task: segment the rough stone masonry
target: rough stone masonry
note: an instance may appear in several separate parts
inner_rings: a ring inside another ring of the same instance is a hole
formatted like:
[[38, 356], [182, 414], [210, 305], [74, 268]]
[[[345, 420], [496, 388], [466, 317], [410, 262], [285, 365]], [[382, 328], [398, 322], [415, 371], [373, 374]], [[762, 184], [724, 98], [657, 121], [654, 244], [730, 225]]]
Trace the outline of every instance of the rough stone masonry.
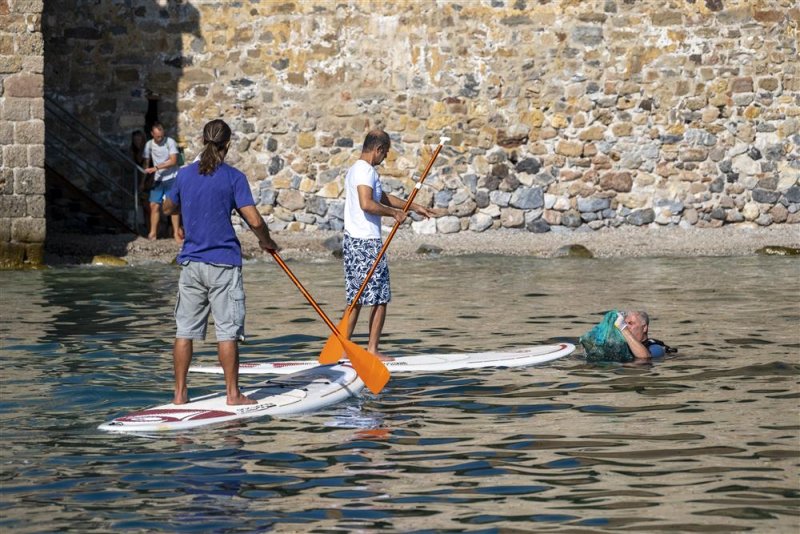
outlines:
[[198, 151], [201, 126], [211, 118], [224, 117], [237, 133], [231, 162], [248, 173], [258, 204], [273, 228], [301, 230], [342, 228], [343, 174], [357, 156], [365, 131], [379, 125], [392, 135], [394, 149], [381, 171], [390, 192], [406, 197], [440, 135], [451, 136], [417, 200], [448, 210], [445, 217], [412, 223], [418, 233], [448, 233], [504, 227], [540, 232], [635, 225], [711, 227], [746, 222], [762, 225], [800, 222], [800, 75], [798, 55], [800, 8], [794, 0], [455, 0], [438, 2], [346, 0], [336, 1], [144, 1], [91, 3], [75, 0], [44, 5], [45, 91], [103, 136], [125, 146], [132, 130], [143, 127], [149, 107], [157, 102], [159, 117], [186, 148], [189, 162]]
[[41, 30], [42, 1], [0, 0], [0, 268], [25, 264], [38, 264], [42, 263], [45, 234], [45, 174], [43, 76], [43, 36]]

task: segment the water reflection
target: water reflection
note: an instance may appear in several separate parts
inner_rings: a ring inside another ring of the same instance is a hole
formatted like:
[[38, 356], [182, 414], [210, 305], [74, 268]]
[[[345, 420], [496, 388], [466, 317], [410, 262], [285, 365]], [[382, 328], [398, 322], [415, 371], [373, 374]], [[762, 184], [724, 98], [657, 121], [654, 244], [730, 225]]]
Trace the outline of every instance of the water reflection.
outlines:
[[[799, 439], [798, 268], [792, 258], [672, 259], [570, 261], [485, 257], [393, 262], [394, 303], [390, 304], [384, 349], [392, 354], [479, 351], [577, 339], [610, 307], [645, 308], [651, 312], [654, 335], [681, 349], [678, 355], [648, 366], [589, 366], [576, 355], [539, 367], [395, 376], [381, 396], [366, 395], [310, 415], [276, 419], [267, 418], [170, 436], [130, 437], [97, 434], [96, 425], [114, 415], [167, 401], [171, 388], [172, 306], [178, 272], [166, 266], [121, 269], [76, 268], [24, 273], [0, 273], [3, 303], [0, 416], [4, 447], [0, 457], [0, 526], [20, 531], [97, 530], [227, 531], [232, 530], [398, 530], [545, 531], [571, 529], [694, 530], [795, 532], [797, 528]], [[242, 348], [242, 359], [314, 358], [329, 334], [285, 276], [269, 263], [245, 266], [249, 338]], [[293, 269], [332, 318], [343, 311], [340, 264], [324, 263], [294, 264]], [[191, 376], [191, 391], [196, 395], [220, 389], [220, 376]], [[198, 364], [216, 361], [212, 342], [198, 345]], [[355, 340], [365, 343], [364, 324]]]

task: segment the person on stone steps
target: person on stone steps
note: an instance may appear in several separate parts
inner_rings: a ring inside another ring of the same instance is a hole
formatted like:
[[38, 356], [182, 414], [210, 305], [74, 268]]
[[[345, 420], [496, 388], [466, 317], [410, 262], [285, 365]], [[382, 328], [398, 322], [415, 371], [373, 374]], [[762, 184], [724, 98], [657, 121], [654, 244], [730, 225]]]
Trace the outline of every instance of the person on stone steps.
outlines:
[[[157, 237], [157, 231], [160, 220], [162, 203], [172, 186], [179, 169], [178, 162], [179, 150], [175, 141], [170, 137], [166, 136], [164, 128], [160, 123], [156, 122], [151, 127], [152, 138], [144, 145], [143, 157], [149, 164], [144, 171], [149, 175], [153, 175], [153, 184], [149, 194], [150, 212], [150, 220], [148, 238], [154, 241]], [[172, 215], [171, 219], [174, 240], [179, 243], [183, 241], [183, 231], [180, 227], [180, 215]]]
[[228, 405], [253, 404], [257, 402], [241, 394], [238, 386], [239, 360], [238, 341], [244, 338], [245, 310], [245, 296], [243, 284], [241, 246], [231, 222], [231, 212], [236, 209], [258, 239], [260, 247], [265, 251], [278, 249], [261, 214], [257, 211], [247, 178], [241, 171], [223, 162], [230, 145], [231, 129], [223, 120], [215, 119], [206, 124], [203, 131], [204, 147], [198, 161], [182, 168], [164, 201], [164, 212], [169, 215], [182, 214], [186, 239], [176, 260], [182, 267], [175, 310], [176, 334], [173, 350], [174, 378], [174, 404], [182, 404], [188, 402], [187, 375], [193, 353], [193, 340], [205, 340], [209, 311], [214, 319], [219, 362], [224, 372]]

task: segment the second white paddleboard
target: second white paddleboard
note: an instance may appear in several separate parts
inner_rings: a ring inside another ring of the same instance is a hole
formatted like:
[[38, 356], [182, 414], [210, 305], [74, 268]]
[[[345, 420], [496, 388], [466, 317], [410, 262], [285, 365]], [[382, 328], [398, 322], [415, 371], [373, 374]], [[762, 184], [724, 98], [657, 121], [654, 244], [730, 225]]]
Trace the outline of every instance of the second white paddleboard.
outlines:
[[[561, 344], [533, 346], [507, 351], [494, 351], [475, 353], [434, 354], [400, 357], [385, 363], [390, 373], [403, 373], [491, 367], [517, 367], [535, 365], [551, 361], [567, 355], [574, 351], [575, 346], [569, 343], [559, 343]], [[239, 374], [288, 374], [304, 369], [310, 369], [319, 365], [316, 360], [300, 360], [296, 361], [240, 363]], [[222, 368], [218, 366], [192, 366], [189, 371], [196, 372], [222, 374]]]

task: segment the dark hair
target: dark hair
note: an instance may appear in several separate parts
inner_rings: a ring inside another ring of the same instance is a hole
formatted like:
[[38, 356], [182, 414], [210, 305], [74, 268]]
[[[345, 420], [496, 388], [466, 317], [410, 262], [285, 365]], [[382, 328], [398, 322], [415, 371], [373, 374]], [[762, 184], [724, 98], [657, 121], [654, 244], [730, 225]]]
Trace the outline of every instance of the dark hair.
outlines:
[[131, 133], [131, 142], [130, 146], [133, 151], [134, 148], [138, 148], [140, 147], [136, 147], [135, 142], [136, 136], [140, 137], [142, 141], [142, 146], [146, 142], [147, 138], [142, 130], [136, 130]]
[[383, 147], [389, 149], [391, 142], [389, 135], [383, 130], [376, 129], [371, 131], [366, 136], [362, 148], [362, 152], [368, 152], [377, 148]]
[[209, 122], [204, 126], [203, 133], [203, 139], [204, 147], [200, 155], [199, 170], [200, 174], [205, 175], [212, 175], [223, 161], [227, 151], [232, 132], [229, 126], [222, 119], [216, 119]]
[[[134, 130], [131, 135], [131, 140], [129, 148], [130, 153], [133, 159], [137, 164], [141, 164], [143, 159], [142, 156], [142, 152], [147, 139], [143, 131], [139, 130]], [[134, 142], [137, 136], [141, 138], [141, 147]]]
[[163, 125], [159, 122], [157, 121], [153, 123], [152, 124], [150, 129], [151, 133], [153, 131], [151, 130], [158, 129], [162, 131], [165, 131], [165, 129]]

